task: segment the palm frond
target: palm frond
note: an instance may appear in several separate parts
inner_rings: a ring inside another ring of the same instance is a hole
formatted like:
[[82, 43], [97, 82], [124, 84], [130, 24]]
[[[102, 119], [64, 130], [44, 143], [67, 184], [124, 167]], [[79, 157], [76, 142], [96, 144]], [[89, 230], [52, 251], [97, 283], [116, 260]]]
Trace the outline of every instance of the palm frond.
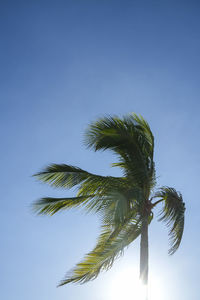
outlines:
[[51, 186], [58, 187], [71, 188], [79, 184], [87, 178], [87, 172], [77, 167], [69, 165], [63, 164], [52, 164], [48, 166], [44, 169], [44, 170], [33, 175], [34, 176], [41, 181], [42, 181], [51, 185]]
[[40, 215], [53, 215], [59, 211], [69, 209], [76, 207], [79, 207], [84, 205], [96, 195], [90, 195], [88, 196], [83, 196], [67, 198], [56, 198], [48, 197], [42, 198], [37, 201], [33, 203], [33, 210]]
[[136, 123], [137, 121], [137, 127], [140, 132], [141, 130], [141, 132], [144, 136], [145, 137], [144, 142], [145, 146], [143, 147], [147, 149], [146, 150], [149, 156], [153, 159], [154, 151], [154, 137], [149, 125], [145, 119], [140, 115], [139, 116], [134, 113], [132, 113], [131, 117]]
[[[36, 202], [34, 205], [35, 210], [41, 214], [49, 214], [51, 215], [58, 211], [62, 209], [62, 210], [76, 206], [85, 206], [86, 211], [92, 212], [96, 213], [112, 207], [116, 210], [117, 205], [122, 208], [128, 205], [128, 202], [122, 197], [126, 197], [128, 189], [130, 191], [130, 184], [127, 179], [122, 177], [102, 176], [92, 174], [81, 169], [76, 167], [65, 165], [52, 165], [47, 167], [44, 171], [36, 174], [37, 178], [54, 186], [71, 187], [77, 185], [78, 188], [77, 197], [71, 198], [44, 198]], [[121, 216], [124, 211], [125, 210], [121, 211]], [[124, 192], [126, 195], [123, 196]]]
[[159, 220], [165, 222], [168, 228], [169, 226], [170, 228], [169, 233], [170, 241], [170, 245], [169, 254], [172, 255], [178, 248], [181, 242], [182, 237], [184, 228], [184, 219], [185, 205], [183, 201], [181, 193], [177, 192], [174, 188], [168, 187], [162, 187], [154, 196], [162, 199], [164, 204], [160, 214], [161, 216]]
[[135, 220], [130, 220], [122, 226], [117, 228], [113, 231], [110, 226], [104, 226], [102, 234], [100, 236], [96, 246], [89, 254], [87, 254], [84, 260], [78, 264], [76, 266], [66, 277], [60, 284], [60, 286], [73, 282], [76, 283], [84, 283], [91, 280], [95, 279], [102, 270], [108, 270], [112, 265], [115, 259], [116, 258], [123, 254], [123, 250], [134, 240], [138, 237], [141, 231], [141, 222], [139, 218]]
[[122, 119], [115, 117], [106, 117], [97, 121], [97, 122], [91, 124], [88, 129], [85, 136], [85, 142], [87, 146], [92, 148], [96, 151], [109, 149], [115, 152], [119, 159], [119, 163], [116, 163], [112, 166], [119, 166], [123, 169], [126, 176], [133, 178], [135, 183], [141, 186], [154, 179], [155, 172], [153, 160], [154, 141], [153, 136], [148, 125], [144, 119], [140, 118], [133, 114]]
[[83, 182], [87, 182], [87, 186], [93, 186], [95, 191], [97, 190], [102, 186], [114, 184], [116, 185], [118, 181], [120, 178], [109, 176], [102, 176], [93, 174], [86, 171], [80, 168], [74, 166], [63, 164], [52, 164], [48, 166], [43, 170], [44, 171], [39, 172], [34, 175], [38, 179], [55, 187], [60, 187], [69, 188], [69, 189], [75, 186], [79, 186], [81, 184], [83, 184], [83, 185], [80, 190], [80, 194], [88, 194], [88, 189], [86, 193], [82, 192], [81, 192], [84, 187], [84, 186]]

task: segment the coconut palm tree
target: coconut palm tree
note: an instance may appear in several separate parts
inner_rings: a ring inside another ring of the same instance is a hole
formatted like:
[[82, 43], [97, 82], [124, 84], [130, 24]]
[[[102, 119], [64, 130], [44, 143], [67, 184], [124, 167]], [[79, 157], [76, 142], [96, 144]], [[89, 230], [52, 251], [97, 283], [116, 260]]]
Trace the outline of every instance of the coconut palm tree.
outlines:
[[185, 206], [181, 194], [171, 187], [161, 187], [154, 193], [156, 183], [154, 159], [154, 137], [147, 122], [142, 117], [135, 114], [131, 114], [122, 118], [116, 116], [112, 117], [104, 117], [91, 124], [85, 134], [85, 144], [96, 151], [101, 150], [110, 150], [117, 156], [117, 162], [113, 163], [112, 166], [121, 168], [123, 176], [119, 177], [105, 176], [96, 175], [74, 166], [63, 164], [53, 164], [48, 166], [42, 171], [35, 175], [38, 179], [55, 187], [69, 188], [78, 187], [78, 192], [75, 198], [43, 198], [34, 203], [35, 210], [40, 214], [53, 215], [59, 211], [77, 207], [82, 207], [90, 212], [97, 213], [101, 220], [101, 233], [94, 249], [89, 253], [85, 257], [61, 282], [60, 285], [64, 285], [68, 283], [84, 283], [96, 278], [101, 271], [109, 269], [112, 265], [115, 259], [122, 254], [124, 249], [140, 235], [140, 278], [143, 284], [147, 286], [148, 282], [148, 227], [153, 218], [153, 210], [158, 204], [162, 203], [161, 214], [159, 220], [164, 221], [169, 228], [170, 244], [169, 254], [173, 254], [178, 248], [182, 238], [184, 226], [184, 216]]

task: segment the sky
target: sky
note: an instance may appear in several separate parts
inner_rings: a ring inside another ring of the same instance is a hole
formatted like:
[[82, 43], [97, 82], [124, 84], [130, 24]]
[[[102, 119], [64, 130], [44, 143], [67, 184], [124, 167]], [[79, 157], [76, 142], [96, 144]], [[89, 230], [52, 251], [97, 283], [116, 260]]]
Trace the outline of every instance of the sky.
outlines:
[[131, 112], [139, 113], [148, 121], [155, 136], [155, 158], [158, 186], [166, 185], [174, 187], [182, 193], [186, 206], [186, 218], [184, 236], [179, 250], [172, 256], [168, 257], [168, 237], [166, 227], [155, 218], [149, 228], [150, 248], [150, 278], [154, 279], [154, 285], [162, 290], [158, 300], [199, 300], [199, 272], [200, 266], [199, 215], [200, 207], [198, 187], [199, 183], [200, 161], [199, 157], [200, 145], [199, 135], [200, 121], [200, 83], [200, 8], [199, 1], [163, 1], [94, 0], [52, 1], [7, 1], [0, 3], [0, 114], [1, 199], [0, 222], [1, 233], [0, 292], [2, 299], [15, 300], [35, 299], [50, 300], [80, 300], [117, 300], [111, 284], [116, 275], [130, 267], [139, 274], [139, 240], [132, 244], [125, 252], [123, 257], [117, 261], [111, 270], [101, 275], [94, 281], [84, 285], [69, 285], [58, 288], [56, 286], [66, 273], [90, 251], [95, 244], [99, 231], [99, 221], [96, 215], [88, 215], [79, 210], [67, 211], [51, 217], [37, 216], [32, 212], [31, 205], [33, 201], [45, 196], [73, 196], [75, 191], [56, 190], [38, 182], [31, 176], [50, 163], [63, 163], [75, 165], [94, 173], [117, 176], [120, 172], [109, 165], [115, 160], [110, 152], [95, 153], [85, 148], [83, 144], [84, 131], [90, 122], [108, 114], [122, 116]]

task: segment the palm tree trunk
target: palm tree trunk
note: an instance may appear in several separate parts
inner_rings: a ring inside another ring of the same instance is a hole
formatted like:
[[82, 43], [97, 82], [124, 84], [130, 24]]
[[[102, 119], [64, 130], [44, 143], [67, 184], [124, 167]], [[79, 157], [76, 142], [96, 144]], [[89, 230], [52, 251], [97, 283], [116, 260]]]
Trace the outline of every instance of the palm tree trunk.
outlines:
[[143, 220], [142, 227], [141, 235], [140, 250], [140, 279], [146, 290], [146, 296], [145, 300], [148, 300], [147, 290], [148, 284], [148, 216], [145, 216]]

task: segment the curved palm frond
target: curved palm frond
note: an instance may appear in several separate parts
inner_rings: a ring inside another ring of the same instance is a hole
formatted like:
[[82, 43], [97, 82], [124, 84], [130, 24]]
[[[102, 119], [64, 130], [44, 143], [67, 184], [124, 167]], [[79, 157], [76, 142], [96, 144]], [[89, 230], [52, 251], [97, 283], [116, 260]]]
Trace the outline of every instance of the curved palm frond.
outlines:
[[178, 248], [181, 242], [182, 237], [184, 228], [184, 219], [185, 205], [183, 201], [181, 193], [177, 192], [174, 188], [168, 187], [162, 187], [154, 196], [162, 199], [164, 203], [164, 206], [160, 214], [161, 214], [160, 221], [164, 221], [167, 225], [167, 227], [170, 227], [169, 235], [170, 239], [170, 245], [169, 254], [171, 255], [175, 253], [175, 252]]
[[119, 158], [119, 162], [112, 165], [121, 167], [124, 171], [125, 175], [133, 179], [134, 183], [141, 187], [150, 183], [153, 184], [155, 180], [155, 171], [153, 159], [154, 143], [154, 139], [151, 131], [146, 121], [141, 116], [140, 118], [134, 114], [122, 119], [115, 117], [106, 117], [91, 124], [88, 129], [85, 136], [85, 142], [88, 147], [92, 148], [96, 151], [109, 149], [115, 152]]
[[78, 264], [76, 266], [69, 274], [67, 274], [65, 280], [61, 281], [60, 286], [73, 282], [76, 283], [84, 283], [91, 280], [95, 279], [102, 270], [108, 270], [112, 265], [115, 259], [116, 258], [123, 254], [123, 250], [134, 240], [138, 237], [141, 231], [141, 219], [131, 219], [122, 226], [118, 227], [113, 231], [111, 226], [105, 225], [103, 227], [103, 231], [98, 240], [96, 247], [88, 254], [86, 256], [84, 260]]
[[139, 116], [134, 113], [132, 113], [131, 118], [139, 125], [136, 125], [139, 131], [144, 135], [145, 139], [144, 138], [145, 143], [145, 147], [148, 155], [153, 159], [154, 153], [154, 137], [149, 125], [145, 119], [144, 121], [144, 119], [141, 115]]

